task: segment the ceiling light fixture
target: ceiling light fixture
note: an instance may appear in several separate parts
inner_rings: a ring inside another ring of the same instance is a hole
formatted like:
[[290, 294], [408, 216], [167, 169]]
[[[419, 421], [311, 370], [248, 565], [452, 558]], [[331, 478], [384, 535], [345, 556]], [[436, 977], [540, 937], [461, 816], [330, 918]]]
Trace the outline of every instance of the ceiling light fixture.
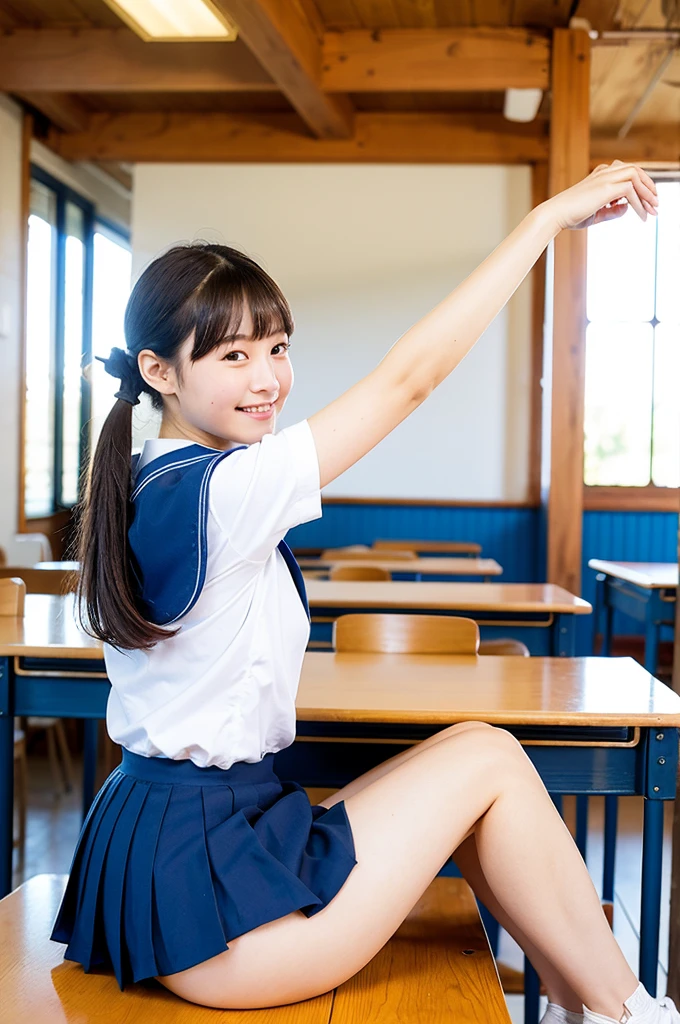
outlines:
[[542, 100], [542, 90], [537, 88], [508, 88], [505, 92], [503, 115], [506, 119], [516, 122], [530, 122], [535, 119]]
[[237, 37], [239, 29], [209, 0], [105, 0], [108, 6], [138, 35], [146, 41], [234, 41]]

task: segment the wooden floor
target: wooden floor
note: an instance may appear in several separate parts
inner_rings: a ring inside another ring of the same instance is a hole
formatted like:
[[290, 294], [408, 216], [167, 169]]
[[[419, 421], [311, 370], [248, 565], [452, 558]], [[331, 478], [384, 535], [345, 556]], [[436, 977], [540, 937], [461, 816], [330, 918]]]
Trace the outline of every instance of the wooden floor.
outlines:
[[[76, 761], [76, 784], [73, 793], [55, 797], [47, 760], [32, 755], [29, 760], [29, 807], [24, 870], [14, 872], [14, 886], [35, 874], [46, 872], [68, 872], [80, 825], [80, 763]], [[617, 877], [614, 928], [615, 934], [628, 960], [636, 973], [639, 943], [639, 888], [641, 851], [642, 799], [624, 797], [620, 802], [619, 838], [616, 871]], [[671, 820], [671, 805], [666, 806], [665, 850], [663, 884], [663, 911], [661, 925], [661, 953], [658, 979], [659, 995], [666, 991]], [[588, 865], [597, 887], [600, 888], [602, 867], [602, 845], [601, 838], [603, 801], [598, 798], [591, 800]], [[503, 934], [499, 959], [519, 969], [522, 964], [521, 952], [508, 936]], [[507, 1000], [512, 1018], [518, 1024], [523, 1020], [523, 1000], [521, 996], [508, 996]], [[568, 825], [573, 826], [573, 801], [567, 800], [565, 804], [565, 815]]]

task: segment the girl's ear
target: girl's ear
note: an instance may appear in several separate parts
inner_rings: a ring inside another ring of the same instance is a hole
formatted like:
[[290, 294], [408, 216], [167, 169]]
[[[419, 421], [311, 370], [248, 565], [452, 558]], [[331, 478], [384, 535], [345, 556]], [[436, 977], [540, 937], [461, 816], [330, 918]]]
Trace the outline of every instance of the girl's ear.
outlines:
[[155, 354], [152, 350], [144, 349], [138, 355], [137, 359], [140, 374], [147, 384], [162, 394], [168, 395], [175, 394], [177, 390], [177, 374], [173, 365]]

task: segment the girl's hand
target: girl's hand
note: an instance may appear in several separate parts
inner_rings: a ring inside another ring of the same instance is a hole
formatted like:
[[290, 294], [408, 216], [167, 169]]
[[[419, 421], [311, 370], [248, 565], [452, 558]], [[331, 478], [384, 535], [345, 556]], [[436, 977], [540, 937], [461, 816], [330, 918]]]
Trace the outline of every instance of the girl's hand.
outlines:
[[557, 221], [558, 228], [586, 228], [598, 223], [620, 217], [630, 205], [642, 220], [646, 220], [648, 214], [656, 216], [658, 201], [655, 183], [641, 167], [616, 160], [610, 165], [602, 164], [583, 180], [548, 200], [546, 204]]

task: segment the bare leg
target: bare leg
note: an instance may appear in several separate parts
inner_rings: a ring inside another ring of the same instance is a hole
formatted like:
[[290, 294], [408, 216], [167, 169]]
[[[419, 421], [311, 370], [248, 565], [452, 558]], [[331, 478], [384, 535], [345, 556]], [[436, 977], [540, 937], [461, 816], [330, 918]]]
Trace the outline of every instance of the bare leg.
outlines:
[[[479, 860], [475, 839], [472, 834], [453, 852], [453, 858], [459, 869], [474, 891], [500, 924], [513, 938], [528, 956], [546, 988], [549, 1000], [575, 1012], [582, 1012], [582, 1005], [578, 996], [555, 970], [554, 966], [545, 959], [498, 903], [485, 878]], [[342, 799], [346, 800], [397, 767], [436, 743], [448, 738], [452, 733], [459, 733], [468, 729], [485, 728], [480, 722], [469, 722], [441, 731], [387, 760], [353, 781], [341, 790], [320, 802], [328, 808]]]
[[518, 743], [505, 731], [481, 726], [448, 735], [345, 800], [353, 830], [358, 863], [337, 896], [324, 910], [308, 919], [296, 912], [234, 939], [228, 951], [187, 971], [160, 980], [185, 999], [206, 1005], [247, 1008], [294, 1002], [332, 989], [362, 968], [394, 932], [452, 852], [474, 828], [479, 864], [501, 908], [583, 1003], [595, 1011], [617, 1019], [637, 984], [608, 926], [583, 861], [536, 772]]
[[552, 964], [527, 937], [499, 904], [485, 877], [480, 863], [476, 845], [476, 839], [474, 835], [463, 841], [453, 854], [453, 858], [460, 871], [477, 896], [494, 916], [498, 922], [514, 939], [531, 961], [547, 990], [550, 1001], [578, 1013], [582, 1013], [582, 1001], [575, 991], [567, 984]]

